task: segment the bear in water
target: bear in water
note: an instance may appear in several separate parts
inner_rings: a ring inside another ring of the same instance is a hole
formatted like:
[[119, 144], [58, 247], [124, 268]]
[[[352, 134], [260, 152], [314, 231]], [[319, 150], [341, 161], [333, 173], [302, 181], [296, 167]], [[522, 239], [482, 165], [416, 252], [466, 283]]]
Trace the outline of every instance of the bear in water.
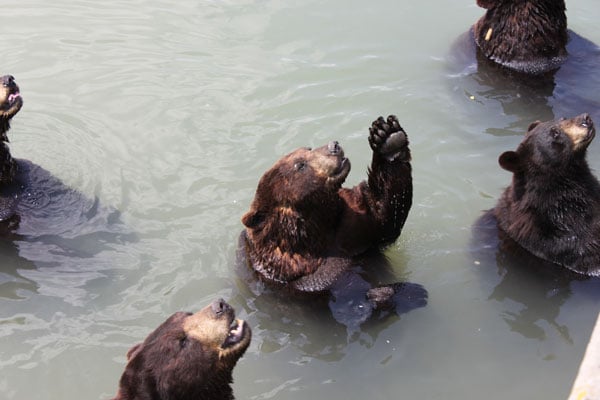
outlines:
[[[296, 293], [327, 293], [360, 311], [356, 319], [350, 314], [351, 324], [368, 319], [372, 311], [382, 309], [394, 309], [398, 312], [426, 305], [427, 292], [419, 285], [408, 283], [395, 283], [373, 287], [355, 268], [359, 263], [367, 274], [369, 267], [377, 269], [362, 257], [392, 243], [399, 237], [412, 203], [411, 157], [407, 136], [395, 116], [389, 116], [386, 120], [380, 117], [370, 127], [369, 141], [373, 154], [367, 180], [350, 189], [341, 187], [350, 171], [350, 163], [337, 141], [315, 149], [300, 148], [281, 158], [260, 179], [250, 210], [243, 216], [242, 221], [246, 228], [242, 233], [242, 247], [247, 262], [263, 282], [287, 288]], [[335, 315], [339, 313], [348, 315], [347, 311], [333, 310]]]
[[163, 400], [173, 399], [182, 400], [234, 400], [231, 386], [233, 369], [248, 347], [251, 340], [251, 330], [246, 322], [235, 318], [234, 310], [223, 300], [219, 299], [196, 313], [176, 312], [151, 333], [143, 342], [132, 347], [127, 354], [128, 361], [120, 381], [117, 396], [112, 400], [140, 400], [144, 399]]
[[[466, 108], [474, 110], [474, 116], [468, 115], [463, 118], [473, 118], [480, 115], [483, 105], [491, 115], [505, 114], [507, 118], [508, 128], [513, 127], [519, 132], [527, 126], [531, 120], [539, 118], [543, 120], [555, 119], [565, 115], [575, 115], [586, 109], [593, 118], [600, 118], [600, 103], [596, 94], [600, 89], [600, 72], [597, 67], [600, 63], [600, 48], [592, 42], [567, 28], [567, 19], [564, 0], [477, 0], [478, 5], [486, 9], [485, 14], [466, 32], [457, 39], [448, 57], [449, 81], [457, 95], [464, 95]], [[513, 115], [517, 115], [518, 121], [514, 121]], [[501, 109], [495, 109], [499, 102]]]
[[473, 38], [479, 50], [486, 58], [507, 68], [529, 74], [539, 74], [557, 69], [567, 58], [567, 45], [568, 39], [566, 9], [564, 0], [477, 0], [478, 5], [486, 9], [486, 13], [472, 27]]
[[574, 118], [532, 123], [525, 137], [516, 150], [502, 153], [499, 158], [499, 163], [502, 168], [513, 173], [512, 184], [506, 188], [492, 212], [498, 227], [520, 246], [539, 258], [563, 266], [580, 274], [591, 276], [600, 276], [600, 183], [590, 170], [586, 160], [586, 149], [595, 136], [595, 128], [592, 120], [588, 114], [582, 114]]
[[81, 193], [68, 187], [61, 181], [43, 168], [28, 160], [13, 158], [8, 145], [8, 132], [11, 120], [23, 106], [23, 100], [19, 87], [11, 75], [1, 76], [0, 99], [0, 235], [21, 239], [25, 237], [32, 239], [38, 237], [52, 235], [70, 237], [76, 236], [77, 230], [85, 230], [89, 235], [89, 226], [95, 226], [94, 231], [101, 234], [120, 231], [123, 227], [119, 220], [119, 214], [116, 210], [99, 205], [98, 199], [90, 199]]

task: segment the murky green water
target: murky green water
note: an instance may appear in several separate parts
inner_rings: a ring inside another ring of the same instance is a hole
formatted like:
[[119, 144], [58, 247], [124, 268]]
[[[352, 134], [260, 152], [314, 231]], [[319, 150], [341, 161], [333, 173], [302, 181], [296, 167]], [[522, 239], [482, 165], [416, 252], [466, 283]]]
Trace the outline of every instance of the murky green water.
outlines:
[[[56, 1], [22, 0], [2, 8], [2, 73], [14, 74], [26, 101], [10, 132], [12, 155], [31, 160], [90, 198], [98, 197], [101, 205], [119, 210], [124, 234], [83, 225], [66, 235], [0, 243], [0, 399], [105, 399], [115, 394], [127, 351], [174, 311], [198, 309], [217, 297], [225, 297], [254, 328], [253, 343], [235, 370], [234, 390], [239, 399], [393, 399], [566, 399], [600, 306], [599, 282], [549, 282], [498, 267], [494, 259], [474, 260], [470, 250], [471, 226], [482, 210], [489, 209], [511, 177], [497, 166], [497, 155], [519, 143], [519, 133], [541, 113], [536, 104], [519, 103], [509, 110], [498, 105], [505, 93], [470, 92], [469, 79], [448, 74], [445, 58], [452, 42], [482, 14], [474, 0], [421, 2], [308, 1], [301, 5], [278, 1]], [[364, 326], [352, 335], [326, 315], [252, 294], [235, 270], [237, 237], [260, 175], [281, 155], [300, 146], [317, 146], [338, 139], [354, 165], [347, 184], [352, 186], [365, 177], [370, 157], [366, 136], [372, 118], [396, 112], [409, 135], [414, 161], [415, 202], [400, 240], [387, 251], [397, 277], [423, 284], [430, 294], [428, 307]], [[569, 25], [580, 34], [600, 44], [597, 27], [600, 11], [595, 0], [568, 0]], [[599, 169], [598, 140], [589, 149], [590, 165]]]

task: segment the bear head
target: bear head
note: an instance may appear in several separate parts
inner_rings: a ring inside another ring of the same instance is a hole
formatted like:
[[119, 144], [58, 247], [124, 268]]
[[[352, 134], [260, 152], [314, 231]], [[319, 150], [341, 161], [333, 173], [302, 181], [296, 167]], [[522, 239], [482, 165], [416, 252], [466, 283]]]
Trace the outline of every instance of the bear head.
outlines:
[[9, 128], [9, 120], [21, 109], [23, 102], [18, 86], [15, 82], [14, 77], [10, 75], [5, 75], [0, 78], [1, 83], [0, 90], [0, 140], [4, 141], [8, 141], [6, 134]]
[[586, 149], [595, 136], [595, 128], [592, 120], [588, 114], [582, 114], [576, 117], [568, 119], [562, 119], [545, 122], [536, 121], [530, 125], [524, 139], [515, 151], [508, 151], [501, 154], [499, 158], [499, 163], [501, 167], [511, 172], [524, 174], [537, 173], [549, 173], [558, 175], [562, 172], [571, 173], [568, 167], [579, 162], [585, 162]]
[[250, 209], [242, 218], [242, 222], [246, 227], [254, 242], [269, 241], [278, 242], [279, 247], [292, 247], [298, 252], [302, 246], [313, 249], [320, 247], [311, 242], [315, 239], [321, 243], [327, 240], [327, 236], [335, 231], [335, 226], [341, 203], [338, 192], [350, 171], [350, 164], [338, 142], [333, 141], [327, 145], [317, 148], [300, 148], [282, 157], [261, 177]]
[[235, 318], [234, 310], [224, 300], [220, 299], [194, 314], [181, 312], [175, 313], [159, 326], [141, 343], [131, 348], [127, 354], [128, 362], [120, 381], [119, 391], [115, 400], [152, 399], [229, 399], [233, 398], [230, 386], [232, 379], [232, 371], [237, 361], [245, 352], [251, 341], [251, 331], [246, 322]]

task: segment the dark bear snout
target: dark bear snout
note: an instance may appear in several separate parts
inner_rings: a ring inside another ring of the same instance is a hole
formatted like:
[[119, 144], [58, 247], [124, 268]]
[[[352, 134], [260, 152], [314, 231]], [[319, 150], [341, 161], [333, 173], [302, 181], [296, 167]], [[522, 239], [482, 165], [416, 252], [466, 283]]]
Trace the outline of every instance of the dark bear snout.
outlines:
[[341, 151], [341, 147], [339, 146], [339, 142], [335, 141], [331, 141], [328, 145], [328, 150], [331, 155], [338, 155]]
[[211, 308], [214, 314], [218, 317], [231, 311], [231, 306], [227, 303], [221, 298], [217, 300], [216, 300], [211, 304]]
[[593, 121], [590, 116], [589, 114], [585, 113], [578, 116], [577, 119], [581, 121], [580, 124], [589, 128], [593, 127]]
[[14, 76], [10, 75], [6, 75], [1, 77], [3, 86], [8, 87], [14, 86], [15, 84], [15, 80]]

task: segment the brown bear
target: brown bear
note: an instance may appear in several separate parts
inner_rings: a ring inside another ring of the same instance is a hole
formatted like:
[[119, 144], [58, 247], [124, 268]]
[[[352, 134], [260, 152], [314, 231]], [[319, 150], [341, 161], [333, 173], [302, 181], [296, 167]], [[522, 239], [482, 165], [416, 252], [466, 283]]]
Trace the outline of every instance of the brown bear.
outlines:
[[236, 319], [233, 308], [223, 300], [219, 299], [196, 313], [176, 312], [157, 328], [141, 343], [131, 348], [127, 354], [128, 362], [120, 380], [118, 392], [114, 400], [165, 400], [169, 399], [186, 400], [230, 400], [234, 398], [231, 386], [234, 366], [249, 346], [251, 339], [251, 329], [245, 321]]
[[[367, 271], [369, 266], [359, 260], [361, 256], [390, 244], [398, 238], [408, 215], [412, 202], [411, 156], [407, 136], [395, 116], [389, 116], [386, 120], [380, 117], [370, 127], [369, 141], [373, 154], [367, 180], [350, 189], [341, 187], [350, 171], [350, 163], [340, 145], [335, 141], [316, 149], [300, 148], [281, 158], [260, 179], [250, 210], [243, 216], [242, 221], [246, 228], [242, 233], [242, 247], [247, 262], [262, 281], [303, 293], [328, 293], [339, 299], [351, 293], [353, 298], [346, 302], [365, 311], [358, 319], [365, 320], [373, 310], [384, 308], [408, 309], [423, 306], [426, 302], [426, 292], [419, 284], [397, 283], [372, 288], [356, 271], [355, 266], [362, 263]], [[347, 313], [333, 310], [334, 314]]]
[[499, 163], [502, 168], [513, 173], [512, 184], [505, 189], [492, 213], [499, 229], [520, 246], [539, 258], [565, 267], [580, 274], [591, 276], [600, 276], [600, 184], [590, 170], [586, 160], [586, 149], [595, 136], [595, 127], [589, 115], [583, 114], [573, 118], [531, 123], [525, 137], [516, 150], [504, 152], [499, 158]]

